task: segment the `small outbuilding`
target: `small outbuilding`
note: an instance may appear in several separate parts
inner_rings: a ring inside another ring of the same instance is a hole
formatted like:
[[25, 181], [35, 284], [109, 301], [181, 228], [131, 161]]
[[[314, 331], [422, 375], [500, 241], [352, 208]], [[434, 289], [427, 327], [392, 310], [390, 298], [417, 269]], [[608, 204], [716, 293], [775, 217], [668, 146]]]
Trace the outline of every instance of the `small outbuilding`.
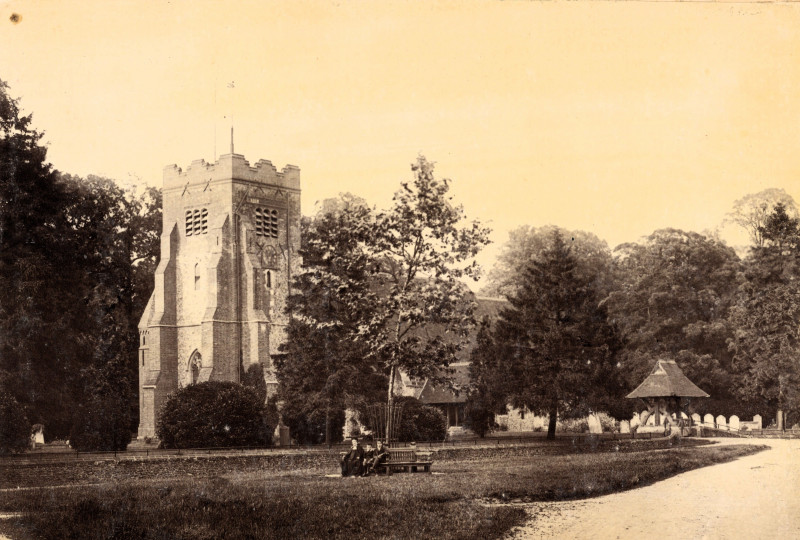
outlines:
[[693, 398], [704, 398], [710, 396], [688, 379], [674, 360], [658, 360], [652, 372], [635, 390], [625, 397], [632, 399], [642, 399], [649, 409], [643, 413], [644, 418], [639, 418], [642, 426], [652, 413], [656, 426], [661, 425], [661, 417], [663, 414], [670, 425], [675, 425], [669, 413], [669, 407], [675, 411], [680, 421], [682, 409], [682, 400], [686, 400], [684, 407]]

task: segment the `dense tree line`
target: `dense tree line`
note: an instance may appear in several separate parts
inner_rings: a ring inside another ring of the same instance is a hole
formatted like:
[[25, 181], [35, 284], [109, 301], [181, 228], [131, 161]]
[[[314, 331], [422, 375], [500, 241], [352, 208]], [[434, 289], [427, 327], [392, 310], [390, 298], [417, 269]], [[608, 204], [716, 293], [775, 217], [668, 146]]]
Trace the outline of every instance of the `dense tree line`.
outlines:
[[32, 116], [22, 114], [18, 101], [9, 96], [7, 84], [0, 82], [0, 313], [0, 391], [11, 395], [22, 405], [30, 422], [44, 424], [46, 438], [69, 438], [71, 431], [77, 440], [90, 440], [97, 431], [105, 440], [91, 444], [102, 447], [124, 447], [137, 421], [136, 377], [137, 323], [149, 295], [156, 261], [161, 221], [161, 192], [151, 188], [139, 194], [124, 190], [111, 180], [94, 176], [83, 178], [57, 172], [47, 161], [41, 133], [32, 127]]
[[[539, 229], [522, 227], [512, 232], [483, 292], [505, 296], [511, 304], [494, 324], [485, 321], [472, 356], [472, 387], [467, 407], [479, 434], [491, 429], [491, 413], [504, 411], [507, 403], [551, 416], [556, 409], [561, 416], [602, 409], [618, 417], [626, 416], [633, 404], [619, 400], [646, 377], [659, 357], [675, 359], [689, 378], [713, 396], [692, 404], [695, 411], [775, 418], [778, 409], [789, 413], [789, 424], [800, 420], [800, 224], [794, 201], [784, 191], [772, 189], [736, 201], [730, 220], [747, 229], [753, 245], [744, 259], [715, 237], [673, 229], [658, 230], [640, 242], [620, 245], [613, 252], [588, 233], [566, 231], [552, 227]], [[605, 337], [611, 361], [593, 365], [599, 370], [592, 381], [582, 361], [603, 325], [610, 325]], [[570, 293], [590, 302], [592, 326], [576, 327], [580, 319], [570, 309]], [[561, 302], [552, 303], [552, 297], [561, 294]], [[542, 311], [547, 303], [557, 307]]]

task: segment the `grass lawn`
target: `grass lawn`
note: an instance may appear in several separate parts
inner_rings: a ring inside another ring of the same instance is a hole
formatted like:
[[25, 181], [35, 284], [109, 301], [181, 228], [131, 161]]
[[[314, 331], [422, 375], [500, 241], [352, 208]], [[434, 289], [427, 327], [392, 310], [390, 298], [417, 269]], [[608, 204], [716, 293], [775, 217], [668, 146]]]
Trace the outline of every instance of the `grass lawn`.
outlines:
[[8, 491], [0, 494], [0, 512], [24, 512], [21, 518], [0, 521], [0, 530], [15, 540], [30, 538], [132, 538], [170, 539], [319, 538], [498, 538], [525, 519], [525, 511], [518, 506], [485, 506], [484, 500], [535, 501], [588, 497], [643, 485], [689, 470], [757, 452], [764, 447], [744, 446], [701, 446], [624, 453], [606, 452], [566, 455], [512, 456], [434, 463], [435, 474], [400, 474], [389, 477], [351, 478], [328, 478], [316, 471], [275, 472], [249, 471], [211, 478], [133, 481], [88, 487]]

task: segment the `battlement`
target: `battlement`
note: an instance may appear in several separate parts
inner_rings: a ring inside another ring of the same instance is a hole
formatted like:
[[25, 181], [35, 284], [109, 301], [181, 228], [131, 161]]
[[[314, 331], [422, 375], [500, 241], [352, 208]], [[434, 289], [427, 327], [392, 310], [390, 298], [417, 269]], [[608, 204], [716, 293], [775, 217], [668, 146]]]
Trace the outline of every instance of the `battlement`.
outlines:
[[193, 161], [185, 171], [174, 164], [164, 167], [163, 184], [164, 190], [183, 188], [187, 185], [198, 184], [219, 181], [239, 180], [260, 183], [268, 185], [300, 190], [300, 169], [293, 165], [287, 165], [279, 172], [270, 160], [261, 159], [253, 167], [241, 154], [224, 154], [214, 163], [208, 163], [201, 159]]

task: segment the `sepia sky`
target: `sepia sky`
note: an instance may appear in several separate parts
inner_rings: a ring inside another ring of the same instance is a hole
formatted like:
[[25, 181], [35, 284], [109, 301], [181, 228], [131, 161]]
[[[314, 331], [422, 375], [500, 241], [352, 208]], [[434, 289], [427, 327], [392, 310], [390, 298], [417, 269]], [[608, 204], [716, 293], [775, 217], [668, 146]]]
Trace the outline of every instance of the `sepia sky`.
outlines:
[[[0, 1], [0, 72], [49, 143], [49, 158], [56, 168], [78, 175], [95, 174], [160, 186], [163, 166], [173, 163], [185, 168], [193, 160], [228, 153], [231, 116], [235, 125], [235, 150], [251, 160], [270, 159], [280, 170], [287, 162], [301, 167], [304, 213], [310, 213], [316, 201], [348, 190], [383, 208], [419, 153], [436, 162], [438, 174], [452, 178], [454, 193], [469, 215], [491, 223], [498, 245], [515, 226], [552, 224], [594, 232], [612, 247], [669, 226], [701, 232], [718, 226], [737, 198], [770, 187], [784, 188], [800, 203], [800, 5], [748, 3], [456, 2], [348, 2], [68, 1]], [[490, 266], [496, 245], [481, 258]]]

